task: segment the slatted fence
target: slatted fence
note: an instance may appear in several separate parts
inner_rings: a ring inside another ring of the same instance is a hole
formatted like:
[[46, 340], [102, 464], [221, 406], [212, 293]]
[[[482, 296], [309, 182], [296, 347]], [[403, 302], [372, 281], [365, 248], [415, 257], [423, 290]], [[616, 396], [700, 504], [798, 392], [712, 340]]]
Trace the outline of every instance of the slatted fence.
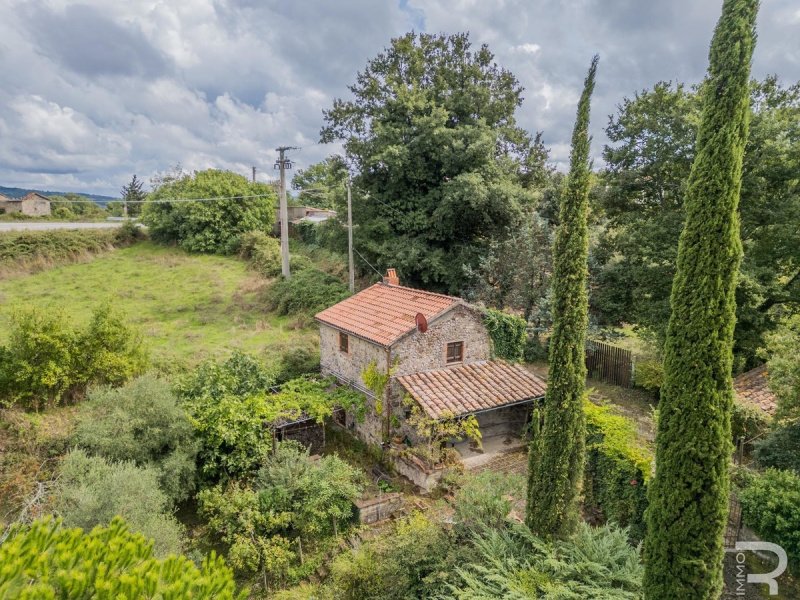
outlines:
[[586, 364], [589, 377], [603, 382], [628, 388], [633, 387], [633, 360], [631, 351], [626, 349], [599, 341], [588, 340], [586, 346]]

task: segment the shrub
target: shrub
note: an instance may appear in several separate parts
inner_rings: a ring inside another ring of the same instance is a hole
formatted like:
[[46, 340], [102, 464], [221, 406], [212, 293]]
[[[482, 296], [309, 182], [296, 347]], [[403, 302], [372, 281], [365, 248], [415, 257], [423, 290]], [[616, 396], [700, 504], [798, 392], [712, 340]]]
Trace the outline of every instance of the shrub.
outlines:
[[390, 531], [363, 544], [352, 553], [340, 554], [331, 565], [331, 578], [333, 590], [333, 597], [344, 600], [403, 600], [409, 598], [433, 598], [443, 570], [453, 549], [451, 538], [440, 525], [421, 513], [415, 512], [407, 518], [394, 524]]
[[634, 381], [635, 385], [653, 393], [657, 395], [663, 385], [664, 379], [664, 371], [662, 361], [657, 359], [648, 359], [635, 362]]
[[155, 200], [203, 198], [221, 198], [217, 201], [161, 203], [148, 202], [143, 205], [142, 220], [148, 227], [150, 236], [157, 241], [177, 244], [187, 251], [223, 254], [227, 254], [237, 251], [243, 234], [256, 230], [267, 231], [273, 222], [275, 195], [271, 187], [262, 183], [251, 183], [247, 178], [228, 171], [209, 169], [191, 174], [180, 172], [165, 176], [149, 196], [147, 200]]
[[129, 530], [122, 518], [115, 517], [107, 527], [98, 527], [89, 532], [62, 527], [58, 521], [43, 518], [30, 525], [15, 528], [0, 547], [0, 598], [173, 598], [178, 589], [180, 597], [189, 597], [199, 600], [244, 600], [246, 593], [236, 594], [232, 573], [225, 565], [224, 560], [212, 553], [199, 568], [184, 556], [173, 556], [160, 560], [154, 555], [152, 542]]
[[764, 539], [782, 546], [789, 556], [789, 563], [796, 565], [800, 557], [800, 475], [793, 472], [771, 468], [754, 478], [746, 488], [740, 492], [739, 497], [741, 503], [743, 520], [749, 525]]
[[183, 543], [183, 529], [170, 513], [171, 501], [159, 487], [159, 473], [151, 467], [137, 467], [133, 462], [109, 462], [100, 457], [91, 457], [81, 450], [72, 450], [63, 461], [55, 495], [55, 508], [67, 526], [76, 526], [88, 531], [97, 525], [108, 524], [116, 514], [122, 517], [130, 524], [131, 530], [154, 540], [154, 555], [161, 557], [174, 553], [180, 553]]
[[518, 525], [502, 530], [489, 530], [473, 538], [478, 556], [471, 563], [455, 568], [459, 581], [454, 585], [449, 585], [449, 597], [458, 600], [470, 600], [478, 598], [585, 598], [609, 600], [636, 600], [641, 598], [643, 570], [639, 557], [639, 549], [628, 544], [628, 532], [613, 525], [594, 528], [580, 521], [576, 534], [565, 540], [547, 543], [537, 538], [525, 527]]
[[187, 499], [195, 488], [195, 456], [197, 451], [193, 428], [183, 409], [179, 407], [168, 383], [151, 375], [145, 375], [120, 388], [103, 388], [90, 391], [87, 402], [82, 405], [77, 416], [78, 423], [73, 438], [76, 444], [91, 454], [101, 456], [111, 461], [132, 461], [138, 466], [152, 466], [158, 470], [161, 489], [175, 502]]
[[759, 465], [765, 468], [770, 467], [786, 470], [791, 470], [800, 475], [800, 422], [794, 422], [789, 424], [781, 425], [770, 431], [766, 437], [756, 442], [754, 452], [755, 458]]
[[265, 277], [274, 277], [280, 275], [282, 270], [280, 247], [280, 242], [263, 231], [251, 231], [241, 235], [240, 256], [249, 261], [250, 265], [258, 272]]
[[287, 580], [303, 547], [318, 545], [352, 517], [353, 501], [361, 494], [361, 476], [357, 471], [335, 456], [328, 456], [312, 462], [307, 450], [292, 442], [284, 442], [266, 459], [253, 488], [234, 482], [202, 491], [198, 496], [200, 512], [208, 521], [209, 526], [229, 547], [229, 557], [234, 568], [245, 574], [260, 574], [266, 587]]
[[635, 424], [625, 417], [612, 413], [610, 409], [586, 401], [584, 405], [587, 427], [587, 452], [584, 476], [584, 504], [586, 509], [598, 512], [601, 518], [630, 528], [632, 539], [641, 540], [645, 534], [644, 512], [647, 506], [647, 484], [651, 476], [653, 461], [652, 452], [639, 443]]
[[537, 334], [533, 335], [529, 335], [526, 340], [523, 354], [525, 362], [535, 362], [548, 360], [548, 339], [543, 339]]
[[245, 396], [268, 391], [274, 384], [274, 377], [257, 357], [235, 350], [228, 358], [220, 362], [210, 360], [203, 363], [176, 385], [178, 396], [185, 400], [196, 399], [207, 396], [213, 399], [220, 399], [226, 395]]
[[318, 349], [305, 347], [298, 347], [285, 352], [281, 357], [279, 364], [278, 371], [275, 376], [278, 383], [282, 383], [312, 373], [318, 373], [320, 370], [320, 353]]
[[748, 442], [765, 432], [769, 427], [769, 419], [763, 411], [756, 407], [739, 401], [734, 399], [731, 416], [731, 429], [732, 439], [736, 444], [742, 438]]
[[313, 314], [346, 298], [349, 294], [347, 286], [335, 277], [313, 268], [308, 268], [300, 271], [287, 280], [282, 279], [271, 284], [266, 290], [265, 299], [268, 309], [276, 312], [281, 315], [298, 314]]
[[514, 361], [521, 361], [524, 357], [526, 341], [526, 330], [527, 324], [525, 320], [517, 316], [493, 309], [485, 309], [483, 319], [493, 343], [493, 352], [499, 358]]
[[310, 269], [314, 269], [315, 265], [311, 258], [307, 256], [300, 254], [292, 254], [290, 257], [290, 269], [292, 274], [303, 270]]
[[124, 323], [122, 316], [106, 304], [96, 308], [86, 329], [76, 330], [70, 327], [63, 311], [35, 307], [18, 310], [12, 314], [9, 345], [0, 348], [0, 394], [7, 404], [19, 404], [24, 407], [38, 409], [44, 405], [58, 405], [63, 399], [81, 397], [88, 385], [97, 383], [120, 384], [132, 376], [143, 371], [148, 361], [139, 333]]
[[[132, 243], [136, 239], [124, 234], [123, 228], [114, 229], [63, 230], [41, 231], [11, 232], [0, 235], [0, 271], [16, 271], [39, 270], [46, 268], [55, 263], [71, 262], [85, 256], [103, 252]], [[138, 236], [142, 235], [141, 230], [137, 230]]]
[[487, 471], [474, 476], [465, 478], [461, 486], [455, 493], [453, 504], [455, 511], [455, 519], [459, 530], [466, 533], [501, 527], [506, 521], [515, 501], [525, 498], [525, 481], [522, 476], [506, 474], [491, 471]]

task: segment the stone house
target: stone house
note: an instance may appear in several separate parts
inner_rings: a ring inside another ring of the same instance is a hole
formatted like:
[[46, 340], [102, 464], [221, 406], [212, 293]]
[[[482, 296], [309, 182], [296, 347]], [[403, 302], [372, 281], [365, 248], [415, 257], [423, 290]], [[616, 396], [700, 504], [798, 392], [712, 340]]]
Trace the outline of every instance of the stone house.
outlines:
[[[343, 423], [367, 443], [387, 446], [392, 439], [402, 438], [412, 443], [414, 437], [405, 422], [410, 410], [404, 399], [410, 398], [431, 418], [476, 416], [486, 448], [495, 449], [509, 437], [518, 439], [529, 417], [531, 404], [544, 396], [545, 382], [522, 366], [492, 359], [492, 340], [483, 322], [481, 311], [458, 298], [402, 286], [391, 268], [384, 280], [317, 314], [320, 331], [321, 370], [363, 392], [368, 398], [367, 414], [361, 421], [348, 414]], [[364, 382], [363, 375], [371, 363], [382, 373], [391, 375], [382, 398], [377, 398]], [[466, 461], [471, 453], [465, 444], [455, 445]]]
[[4, 214], [19, 213], [30, 216], [49, 216], [51, 212], [50, 198], [34, 192], [31, 192], [20, 198], [9, 198], [0, 194], [0, 214]]

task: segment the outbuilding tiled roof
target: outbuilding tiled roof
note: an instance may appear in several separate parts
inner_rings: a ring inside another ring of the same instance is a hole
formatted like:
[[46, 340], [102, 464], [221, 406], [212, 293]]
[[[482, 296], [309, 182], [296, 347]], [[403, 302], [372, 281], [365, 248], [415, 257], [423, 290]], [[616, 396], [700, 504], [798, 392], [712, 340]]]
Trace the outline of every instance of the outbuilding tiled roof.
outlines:
[[774, 415], [777, 408], [777, 400], [774, 394], [769, 388], [768, 379], [767, 366], [763, 365], [737, 376], [734, 380], [733, 385], [737, 398], [742, 402], [755, 406], [770, 415]]
[[377, 283], [372, 286], [318, 313], [315, 317], [318, 321], [384, 346], [390, 346], [401, 337], [416, 328], [415, 316], [421, 312], [429, 321], [462, 302], [457, 298], [401, 286], [382, 283]]
[[395, 378], [432, 418], [439, 418], [448, 413], [454, 416], [460, 416], [489, 409], [497, 408], [544, 396], [547, 383], [520, 365], [497, 360], [495, 361], [481, 361], [455, 367], [445, 368], [399, 376]]

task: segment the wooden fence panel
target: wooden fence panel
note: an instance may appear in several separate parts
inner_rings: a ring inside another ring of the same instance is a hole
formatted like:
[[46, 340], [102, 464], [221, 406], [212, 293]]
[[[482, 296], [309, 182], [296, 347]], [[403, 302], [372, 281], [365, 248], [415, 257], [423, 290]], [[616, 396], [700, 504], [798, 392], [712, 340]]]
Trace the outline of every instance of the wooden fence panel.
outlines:
[[628, 388], [633, 387], [633, 361], [631, 351], [626, 349], [602, 342], [588, 339], [586, 346], [586, 364], [589, 377], [603, 382]]

